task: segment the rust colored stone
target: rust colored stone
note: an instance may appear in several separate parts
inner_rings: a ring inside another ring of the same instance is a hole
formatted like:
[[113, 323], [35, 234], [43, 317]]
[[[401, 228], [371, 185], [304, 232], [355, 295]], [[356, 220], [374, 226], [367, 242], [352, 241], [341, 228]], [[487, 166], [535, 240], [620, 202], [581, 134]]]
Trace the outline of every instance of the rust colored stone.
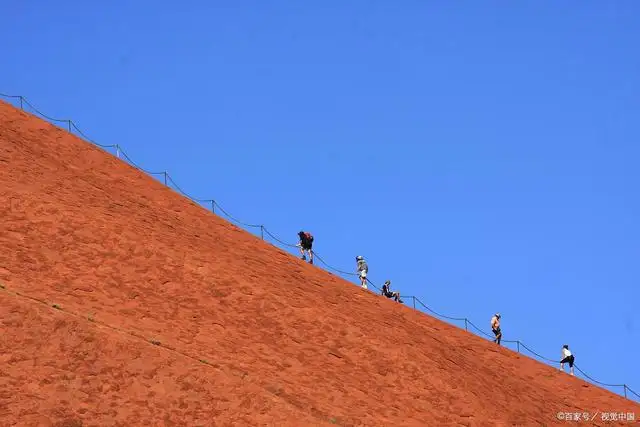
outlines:
[[[229, 223], [101, 149], [5, 103], [0, 103], [0, 284], [0, 318], [3, 324], [0, 345], [0, 426], [303, 426], [326, 425], [361, 426], [523, 426], [588, 424], [557, 420], [557, 413], [633, 412], [640, 419], [638, 404], [431, 317], [380, 297], [308, 264]], [[616, 426], [616, 422], [596, 420], [588, 425]]]

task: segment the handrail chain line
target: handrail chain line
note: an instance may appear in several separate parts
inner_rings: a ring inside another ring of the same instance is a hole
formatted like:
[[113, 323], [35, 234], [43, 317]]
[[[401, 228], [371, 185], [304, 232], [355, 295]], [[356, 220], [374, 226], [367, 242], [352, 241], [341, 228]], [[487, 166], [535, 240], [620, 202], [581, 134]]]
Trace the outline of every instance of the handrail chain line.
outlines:
[[150, 175], [161, 175], [167, 173], [165, 172], [152, 172], [145, 169], [140, 166], [133, 161], [126, 153], [122, 148], [122, 147], [118, 145], [118, 149], [120, 154], [134, 167], [139, 170]]
[[230, 215], [227, 211], [222, 208], [218, 202], [215, 202], [215, 206], [226, 216], [233, 221], [246, 227], [253, 228], [260, 228], [261, 226], [262, 225], [255, 224], [251, 224], [245, 223]]
[[81, 136], [86, 140], [101, 148], [115, 148], [118, 146], [116, 145], [103, 145], [98, 143], [91, 139], [79, 129], [75, 123], [76, 122], [70, 121], [71, 125], [78, 133]]
[[[179, 193], [185, 197], [197, 203], [205, 202], [211, 203], [211, 213], [216, 214], [215, 210], [216, 206], [219, 211], [232, 221], [247, 228], [260, 228], [264, 241], [264, 233], [283, 246], [296, 249], [297, 245], [288, 243], [282, 240], [269, 231], [264, 225], [246, 223], [238, 220], [221, 207], [215, 199], [195, 199], [181, 189], [167, 172], [151, 172], [137, 165], [118, 144], [112, 145], [101, 145], [90, 139], [84, 134], [72, 120], [64, 119], [56, 119], [46, 115], [36, 108], [24, 96], [0, 93], [0, 98], [13, 100], [18, 99], [20, 103], [20, 109], [24, 110], [23, 103], [30, 107], [36, 114], [58, 126], [54, 123], [68, 123], [68, 129], [63, 129], [72, 134], [72, 126], [84, 140], [102, 148], [117, 148], [117, 157], [120, 161], [120, 153], [132, 166], [149, 175], [165, 175], [165, 185], [170, 188], [167, 181], [171, 182]], [[415, 308], [416, 301], [425, 309], [438, 317], [449, 320], [465, 322], [465, 330], [468, 324], [485, 336], [494, 339], [491, 335], [478, 327], [467, 318], [456, 318], [440, 314], [429, 307], [415, 296], [405, 297], [403, 298], [412, 298], [414, 305], [414, 310], [424, 312]], [[574, 364], [575, 368], [587, 379], [599, 385], [607, 387], [624, 387], [624, 397], [629, 399], [626, 394], [627, 391], [640, 398], [640, 394], [636, 393], [627, 384], [611, 384], [603, 383], [594, 379]], [[547, 358], [535, 352], [519, 340], [503, 340], [501, 342], [518, 344], [518, 351], [522, 347], [539, 358], [550, 363], [559, 363], [559, 361]], [[314, 251], [312, 251], [315, 258], [319, 261], [328, 269], [344, 276], [358, 276], [357, 273], [340, 270], [330, 265]], [[380, 292], [380, 288], [367, 278], [367, 282]]]
[[640, 394], [639, 394], [631, 389], [628, 385], [625, 385], [626, 389], [639, 398], [640, 398]]
[[166, 173], [166, 176], [169, 181], [173, 184], [176, 190], [180, 193], [193, 201], [197, 202], [200, 199], [196, 199], [196, 198], [191, 196], [187, 193], [180, 187], [177, 184], [170, 175], [171, 174]]
[[555, 360], [547, 358], [537, 353], [531, 349], [522, 342], [520, 342], [520, 345], [533, 354], [538, 357], [542, 359], [551, 363], [559, 363], [559, 360]]
[[30, 103], [25, 97], [19, 96], [22, 102], [23, 102], [30, 107], [37, 114], [50, 121], [59, 123], [61, 122], [65, 123], [70, 121], [67, 119], [57, 119], [46, 115], [39, 110]]
[[[296, 248], [297, 246], [298, 245], [291, 244], [283, 241], [277, 237], [273, 234], [265, 227], [264, 230], [265, 233], [276, 241], [284, 246], [286, 246], [292, 248]], [[314, 254], [315, 256], [315, 251]]]

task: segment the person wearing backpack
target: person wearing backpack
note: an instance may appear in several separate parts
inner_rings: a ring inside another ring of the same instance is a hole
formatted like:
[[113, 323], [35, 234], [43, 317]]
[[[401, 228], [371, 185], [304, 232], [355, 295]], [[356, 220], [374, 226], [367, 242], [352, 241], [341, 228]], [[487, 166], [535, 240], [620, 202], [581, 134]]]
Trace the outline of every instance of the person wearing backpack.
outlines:
[[309, 263], [313, 265], [313, 255], [312, 246], [314, 239], [310, 232], [300, 231], [298, 234], [299, 238], [299, 242], [297, 245], [300, 249], [302, 255], [301, 259], [306, 261], [305, 250], [309, 255]]

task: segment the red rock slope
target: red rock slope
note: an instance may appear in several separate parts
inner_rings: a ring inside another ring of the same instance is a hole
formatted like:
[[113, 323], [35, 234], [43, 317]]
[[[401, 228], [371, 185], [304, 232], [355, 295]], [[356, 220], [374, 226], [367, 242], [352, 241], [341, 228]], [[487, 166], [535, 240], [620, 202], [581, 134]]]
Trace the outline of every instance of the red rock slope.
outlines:
[[[633, 412], [640, 418], [639, 405], [435, 319], [364, 291], [268, 244], [230, 224], [107, 153], [43, 121], [0, 102], [0, 187], [3, 211], [0, 232], [0, 308], [3, 327], [0, 349], [0, 425], [168, 426], [253, 425], [301, 426], [322, 425], [412, 426], [483, 425], [568, 425], [556, 420], [556, 412]], [[615, 425], [601, 420], [597, 425]]]

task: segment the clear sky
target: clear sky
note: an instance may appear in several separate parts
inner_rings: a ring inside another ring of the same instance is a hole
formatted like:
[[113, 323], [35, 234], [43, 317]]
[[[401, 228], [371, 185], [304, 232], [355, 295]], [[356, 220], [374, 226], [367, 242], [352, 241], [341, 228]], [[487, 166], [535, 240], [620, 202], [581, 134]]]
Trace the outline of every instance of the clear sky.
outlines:
[[294, 244], [297, 231], [308, 228], [316, 237], [315, 250], [334, 267], [353, 271], [355, 254], [367, 257], [373, 282], [388, 280], [403, 293], [415, 295], [436, 310], [452, 316], [466, 317], [488, 331], [491, 314], [501, 311], [504, 339], [518, 339], [548, 358], [559, 359], [562, 344], [569, 344], [581, 369], [602, 382], [628, 384], [640, 394], [640, 306], [638, 163], [640, 152], [640, 4], [636, 1], [497, 2], [403, 1], [241, 2], [55, 1], [7, 2], [3, 11], [0, 92], [22, 95], [49, 115], [73, 119], [86, 134], [102, 144], [120, 144], [130, 157], [147, 169], [168, 171], [180, 186], [198, 198], [213, 198], [242, 221], [263, 224], [272, 232]]

